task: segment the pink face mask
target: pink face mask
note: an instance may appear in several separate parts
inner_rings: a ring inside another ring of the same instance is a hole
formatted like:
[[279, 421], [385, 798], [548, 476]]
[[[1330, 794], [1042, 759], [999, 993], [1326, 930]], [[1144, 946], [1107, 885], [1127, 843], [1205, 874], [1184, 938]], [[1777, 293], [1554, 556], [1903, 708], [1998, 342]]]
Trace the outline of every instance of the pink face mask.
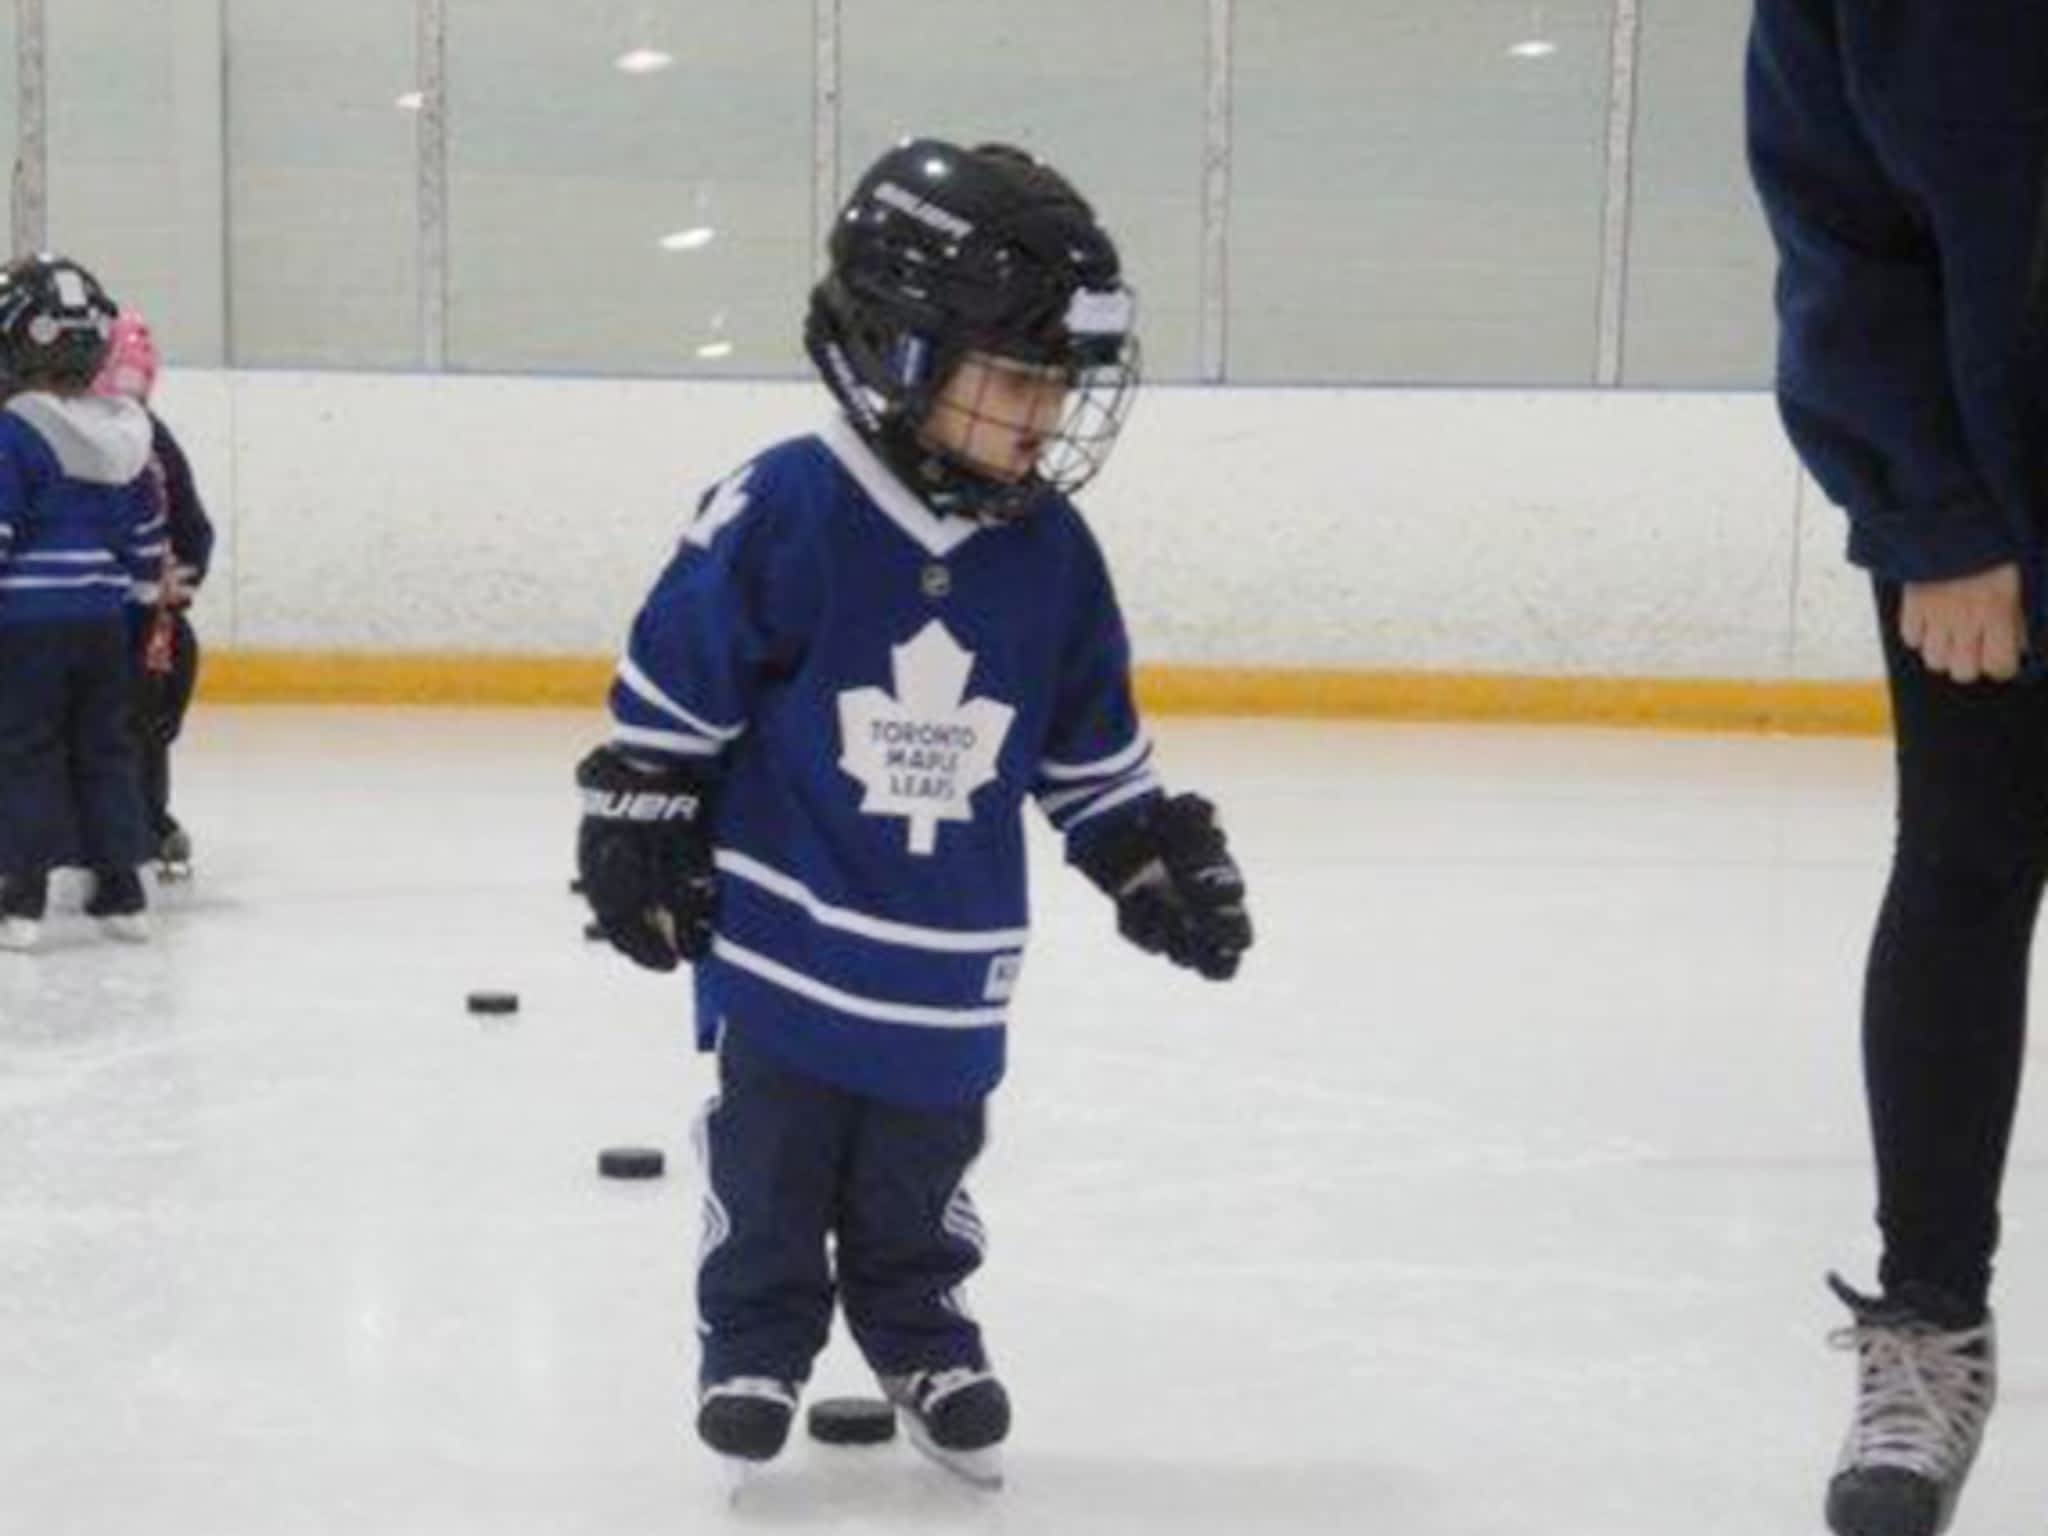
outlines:
[[124, 308], [113, 321], [107, 356], [92, 386], [98, 395], [123, 397], [145, 404], [153, 392], [160, 366], [160, 359], [148, 325], [138, 313]]

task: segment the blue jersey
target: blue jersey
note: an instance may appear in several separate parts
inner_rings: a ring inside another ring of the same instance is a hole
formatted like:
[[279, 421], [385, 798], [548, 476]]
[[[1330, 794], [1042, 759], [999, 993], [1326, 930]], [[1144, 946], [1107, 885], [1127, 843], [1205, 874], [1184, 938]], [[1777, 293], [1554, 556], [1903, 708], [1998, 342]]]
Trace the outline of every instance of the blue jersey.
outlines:
[[168, 547], [164, 506], [149, 471], [152, 423], [141, 407], [124, 400], [27, 392], [14, 396], [0, 412], [0, 625], [119, 618], [131, 597], [149, 597], [160, 578]]
[[714, 946], [696, 972], [699, 1044], [727, 1028], [797, 1068], [853, 1090], [908, 1104], [956, 1103], [989, 1093], [1003, 1074], [1006, 1018], [1028, 934], [1023, 804], [1031, 796], [1070, 841], [1095, 834], [1159, 793], [1130, 689], [1128, 642], [1101, 551], [1073, 506], [1055, 497], [1017, 524], [991, 527], [931, 513], [842, 420], [819, 433], [774, 447], [713, 489], [638, 617], [611, 696], [616, 740], [637, 755], [685, 761], [717, 776], [712, 815], [721, 888]]

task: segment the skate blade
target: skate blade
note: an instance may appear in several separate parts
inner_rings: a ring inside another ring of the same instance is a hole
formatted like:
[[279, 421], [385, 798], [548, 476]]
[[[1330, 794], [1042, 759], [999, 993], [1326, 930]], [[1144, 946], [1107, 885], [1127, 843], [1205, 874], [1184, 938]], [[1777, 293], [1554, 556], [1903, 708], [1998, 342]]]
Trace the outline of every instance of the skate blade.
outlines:
[[763, 1464], [737, 1457], [714, 1453], [714, 1459], [717, 1464], [717, 1480], [724, 1502], [730, 1507], [740, 1506], [746, 1492], [755, 1481]]
[[1004, 1487], [1002, 1447], [994, 1446], [975, 1451], [948, 1450], [935, 1444], [913, 1414], [905, 1413], [904, 1417], [912, 1445], [929, 1460], [944, 1470], [981, 1491], [996, 1492]]

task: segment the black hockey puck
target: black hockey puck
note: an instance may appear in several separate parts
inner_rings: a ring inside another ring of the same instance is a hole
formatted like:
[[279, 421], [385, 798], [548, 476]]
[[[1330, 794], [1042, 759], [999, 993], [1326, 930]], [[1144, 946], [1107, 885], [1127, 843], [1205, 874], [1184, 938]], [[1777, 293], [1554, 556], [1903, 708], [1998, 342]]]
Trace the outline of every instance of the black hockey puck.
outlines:
[[606, 935], [602, 925], [594, 921], [584, 923], [583, 932], [583, 938], [588, 942], [604, 942]]
[[467, 1007], [470, 1014], [487, 1015], [508, 1015], [519, 1011], [519, 999], [516, 994], [504, 992], [472, 992], [467, 999]]
[[584, 884], [580, 878], [572, 878], [568, 884], [569, 893], [573, 895], [584, 895]]
[[820, 1400], [809, 1406], [807, 1413], [807, 1428], [813, 1438], [821, 1443], [846, 1445], [876, 1445], [891, 1442], [896, 1435], [896, 1415], [892, 1404], [879, 1398], [841, 1397]]
[[662, 1177], [665, 1172], [665, 1155], [658, 1149], [636, 1147], [615, 1147], [602, 1150], [597, 1161], [600, 1175], [608, 1178], [628, 1180], [648, 1180]]

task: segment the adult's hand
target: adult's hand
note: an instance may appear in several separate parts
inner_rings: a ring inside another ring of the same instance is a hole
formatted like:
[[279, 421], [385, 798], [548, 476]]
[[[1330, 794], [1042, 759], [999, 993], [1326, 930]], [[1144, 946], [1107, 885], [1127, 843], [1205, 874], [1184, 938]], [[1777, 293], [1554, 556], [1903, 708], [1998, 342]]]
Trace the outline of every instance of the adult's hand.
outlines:
[[1905, 586], [1900, 620], [1901, 636], [1907, 646], [1918, 653], [1929, 670], [1967, 685], [1986, 678], [2003, 682], [2016, 676], [2026, 649], [2026, 626], [2019, 569], [2012, 562], [1981, 573], [1947, 581], [1909, 583]]

